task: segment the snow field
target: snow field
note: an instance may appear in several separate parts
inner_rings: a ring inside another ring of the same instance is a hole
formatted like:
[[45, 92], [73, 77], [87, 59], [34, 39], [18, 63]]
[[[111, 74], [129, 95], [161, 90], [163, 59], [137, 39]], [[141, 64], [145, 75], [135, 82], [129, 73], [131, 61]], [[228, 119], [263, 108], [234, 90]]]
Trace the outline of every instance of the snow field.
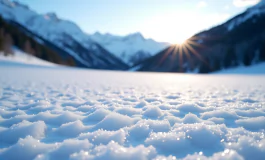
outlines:
[[187, 159], [265, 159], [265, 140], [264, 136], [265, 130], [265, 76], [233, 75], [207, 75], [203, 76], [197, 75], [170, 74], [132, 73], [71, 69], [27, 68], [9, 67], [1, 66], [0, 74], [0, 159], [33, 159], [37, 160], [60, 159]]

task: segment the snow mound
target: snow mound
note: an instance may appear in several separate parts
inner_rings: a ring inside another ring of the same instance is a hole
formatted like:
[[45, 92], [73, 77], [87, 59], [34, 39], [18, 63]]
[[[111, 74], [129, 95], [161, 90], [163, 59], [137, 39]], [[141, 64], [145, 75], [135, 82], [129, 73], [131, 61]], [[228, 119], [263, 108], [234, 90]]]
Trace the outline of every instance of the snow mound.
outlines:
[[77, 152], [79, 152], [83, 150], [88, 150], [92, 148], [94, 146], [87, 140], [83, 140], [70, 139], [66, 140], [61, 143], [56, 143], [54, 149], [49, 152], [45, 154], [40, 154], [34, 159], [36, 160], [53, 159], [69, 159], [71, 154], [73, 154]]
[[204, 108], [199, 106], [196, 104], [182, 104], [178, 106], [177, 106], [176, 110], [177, 109], [181, 112], [190, 113], [188, 112], [193, 113], [197, 113], [204, 112], [205, 110]]
[[265, 159], [265, 153], [264, 155], [265, 149], [265, 141], [264, 137], [263, 140], [259, 141], [255, 140], [254, 138], [242, 136], [238, 141], [238, 142], [231, 143], [227, 144], [226, 145], [227, 148], [236, 150], [240, 155], [246, 159], [255, 159], [260, 160]]
[[265, 129], [265, 117], [263, 116], [261, 117], [257, 117], [245, 119], [236, 120], [235, 122], [240, 126], [242, 126], [247, 129], [250, 130], [259, 131], [257, 130]]
[[[134, 119], [131, 118], [127, 116], [116, 113], [111, 113], [111, 114], [107, 116], [101, 121], [97, 124], [95, 125], [94, 129], [98, 129], [111, 130], [109, 131], [115, 130], [119, 130], [119, 129], [127, 126], [131, 126], [134, 122]], [[113, 125], [114, 124], [116, 125]]]
[[111, 113], [111, 112], [105, 109], [97, 109], [96, 111], [90, 114], [85, 118], [84, 117], [83, 122], [98, 122], [104, 119], [105, 117]]
[[186, 114], [184, 118], [182, 120], [183, 123], [186, 124], [198, 123], [213, 124], [211, 122], [202, 120], [196, 115], [191, 113], [187, 114]]
[[131, 139], [138, 141], [142, 141], [146, 139], [148, 137], [152, 130], [150, 128], [148, 124], [140, 122], [138, 122], [138, 123], [128, 128], [128, 131]]
[[93, 132], [83, 133], [78, 136], [78, 139], [87, 139], [91, 142], [96, 145], [102, 144], [106, 144], [105, 145], [112, 141], [116, 142], [120, 144], [124, 144], [124, 141], [125, 143], [127, 133], [122, 129], [115, 131], [108, 131], [100, 129], [100, 130], [95, 131]]
[[232, 119], [236, 119], [238, 118], [238, 114], [237, 116], [236, 112], [231, 111], [219, 110], [214, 110], [216, 111], [211, 111], [202, 113], [201, 116], [203, 119], [207, 119], [215, 117], [217, 118]]
[[163, 114], [159, 107], [148, 107], [144, 113], [143, 114], [145, 117], [153, 119], [159, 118]]
[[33, 123], [26, 121], [22, 121], [22, 122], [11, 126], [11, 127], [5, 130], [2, 130], [2, 132], [0, 132], [0, 140], [1, 142], [10, 143], [16, 143], [19, 139], [20, 138], [24, 138], [29, 135], [36, 139], [40, 139], [44, 137], [45, 137], [45, 131], [47, 127], [43, 121], [33, 122]]
[[77, 114], [73, 112], [68, 111], [64, 111], [64, 112], [59, 115], [59, 116], [54, 119], [53, 123], [57, 125], [61, 125], [65, 123], [73, 122], [78, 120], [82, 120], [84, 117]]
[[79, 120], [78, 120], [74, 122], [71, 122], [63, 124], [58, 128], [54, 130], [54, 132], [62, 136], [71, 137], [75, 137], [79, 135], [79, 134], [87, 129], [87, 127], [83, 125], [83, 123]]
[[237, 151], [227, 149], [222, 152], [215, 153], [214, 155], [209, 157], [205, 156], [204, 156], [202, 152], [197, 153], [193, 155], [189, 155], [182, 160], [192, 160], [196, 159], [205, 160], [211, 159], [212, 160], [229, 160], [227, 159], [232, 160], [243, 160], [245, 159], [236, 152]]
[[48, 151], [52, 150], [55, 146], [54, 144], [48, 144], [42, 143], [38, 140], [30, 136], [28, 136], [24, 138], [26, 139], [19, 139], [17, 143], [14, 145], [6, 149], [7, 150], [0, 151], [0, 159], [5, 159], [8, 157], [9, 160], [16, 160], [20, 159], [29, 160], [34, 159], [37, 155], [48, 152]]
[[131, 116], [139, 114], [138, 115], [140, 114], [142, 110], [134, 108], [130, 108], [126, 107], [124, 108], [119, 108], [115, 110], [115, 112], [125, 115]]
[[172, 131], [168, 132], [164, 132], [152, 133], [150, 135], [146, 140], [146, 144], [151, 145], [153, 145], [159, 151], [164, 153], [176, 155], [178, 157], [183, 157], [187, 154], [196, 152], [214, 150], [219, 150], [223, 148], [220, 142], [224, 136], [225, 134], [218, 126], [214, 126], [202, 124], [175, 124]]

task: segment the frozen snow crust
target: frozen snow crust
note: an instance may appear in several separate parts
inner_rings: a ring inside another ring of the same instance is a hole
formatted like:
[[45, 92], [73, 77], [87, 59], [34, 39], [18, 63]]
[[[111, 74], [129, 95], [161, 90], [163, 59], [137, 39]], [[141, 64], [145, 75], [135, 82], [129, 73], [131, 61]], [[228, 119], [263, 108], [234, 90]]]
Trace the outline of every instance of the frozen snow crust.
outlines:
[[5, 66], [0, 66], [0, 160], [29, 160], [68, 159], [72, 160], [81, 159], [132, 159], [183, 159], [187, 160], [202, 159], [232, 159], [236, 160], [245, 159], [265, 160], [265, 154], [265, 76], [251, 75], [193, 75], [171, 74], [135, 73], [115, 72], [74, 69], [24, 68]]

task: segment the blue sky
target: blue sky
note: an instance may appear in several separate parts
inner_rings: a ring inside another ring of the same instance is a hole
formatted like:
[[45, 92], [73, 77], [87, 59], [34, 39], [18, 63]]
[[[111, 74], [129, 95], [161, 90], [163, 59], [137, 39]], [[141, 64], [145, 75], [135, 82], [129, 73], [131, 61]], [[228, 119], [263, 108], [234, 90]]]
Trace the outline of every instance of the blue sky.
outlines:
[[120, 35], [125, 35], [136, 32], [140, 32], [147, 38], [152, 38], [158, 41], [167, 41], [172, 43], [179, 42], [202, 30], [212, 27], [225, 21], [239, 13], [244, 11], [248, 7], [258, 2], [260, 0], [18, 0], [18, 1], [27, 5], [32, 9], [40, 13], [55, 12], [59, 18], [71, 20], [78, 24], [84, 31], [91, 34], [97, 31], [104, 33], [110, 33]]

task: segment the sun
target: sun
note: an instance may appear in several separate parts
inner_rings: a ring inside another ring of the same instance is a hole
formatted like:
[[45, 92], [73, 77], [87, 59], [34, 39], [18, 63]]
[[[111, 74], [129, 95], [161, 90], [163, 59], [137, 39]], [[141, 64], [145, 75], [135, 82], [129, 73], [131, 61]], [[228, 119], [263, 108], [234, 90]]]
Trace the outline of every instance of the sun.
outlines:
[[174, 44], [178, 45], [182, 45], [186, 43], [188, 38], [179, 36], [180, 37], [176, 38]]
[[185, 44], [187, 39], [185, 38], [180, 38], [176, 40], [175, 43], [177, 45], [181, 45]]

